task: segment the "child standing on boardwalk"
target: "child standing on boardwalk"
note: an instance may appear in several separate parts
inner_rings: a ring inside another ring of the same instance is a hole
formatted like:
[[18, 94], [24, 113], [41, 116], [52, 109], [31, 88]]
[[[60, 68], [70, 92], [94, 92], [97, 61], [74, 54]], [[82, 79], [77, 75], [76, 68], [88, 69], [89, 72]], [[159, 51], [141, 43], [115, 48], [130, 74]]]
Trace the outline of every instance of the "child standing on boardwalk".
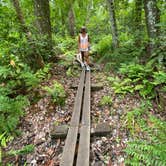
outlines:
[[81, 29], [81, 33], [79, 34], [78, 41], [78, 47], [80, 54], [81, 52], [82, 60], [83, 62], [82, 67], [86, 67], [87, 72], [88, 71], [90, 70], [89, 63], [89, 50], [90, 42], [89, 37], [86, 31], [86, 27], [84, 25]]

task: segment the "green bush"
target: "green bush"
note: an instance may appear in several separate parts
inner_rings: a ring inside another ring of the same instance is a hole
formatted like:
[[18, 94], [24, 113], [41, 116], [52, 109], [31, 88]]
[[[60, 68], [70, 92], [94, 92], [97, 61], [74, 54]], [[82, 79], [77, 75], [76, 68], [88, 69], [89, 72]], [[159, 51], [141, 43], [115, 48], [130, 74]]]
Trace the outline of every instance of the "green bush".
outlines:
[[129, 131], [131, 136], [138, 136], [139, 131], [140, 132], [143, 132], [144, 128], [146, 124], [146, 119], [142, 118], [143, 117], [147, 117], [148, 112], [147, 111], [149, 107], [150, 109], [150, 105], [144, 103], [143, 102], [139, 108], [135, 108], [132, 110], [127, 112], [126, 114], [122, 116], [123, 126], [125, 128]]
[[97, 61], [101, 62], [105, 62], [105, 69], [106, 71], [110, 71], [111, 69], [115, 71], [120, 68], [121, 63], [125, 63], [127, 64], [133, 62], [138, 62], [138, 58], [144, 55], [145, 50], [145, 46], [143, 45], [138, 48], [134, 45], [134, 40], [133, 40], [123, 43], [122, 44], [119, 48], [113, 49], [112, 42], [112, 37], [109, 35], [105, 37], [99, 41], [99, 43], [94, 46], [94, 51], [96, 51], [98, 55], [96, 58], [97, 58]]
[[60, 36], [54, 36], [54, 38], [53, 38], [58, 48], [59, 50], [60, 48], [60, 53], [63, 54], [64, 54], [69, 51], [76, 50], [77, 47], [78, 49], [77, 42], [78, 44], [77, 39], [78, 38], [72, 38], [69, 36], [64, 37]]
[[8, 136], [8, 133], [7, 135], [5, 131], [3, 134], [0, 134], [0, 164], [1, 166], [3, 157], [14, 155], [14, 156], [19, 155], [24, 155], [30, 153], [34, 151], [34, 145], [30, 145], [32, 144], [24, 146], [22, 149], [16, 150], [11, 150], [4, 153], [3, 148], [6, 148], [7, 147], [7, 143], [13, 140], [15, 138], [11, 136]]
[[130, 136], [130, 140], [127, 144], [127, 146], [124, 151], [127, 155], [126, 159], [125, 160], [126, 165], [136, 166], [143, 165], [153, 166], [157, 166], [159, 165], [164, 166], [166, 162], [166, 149], [165, 134], [166, 122], [163, 121], [151, 114], [149, 111], [152, 107], [152, 106], [151, 102], [147, 101], [149, 102], [142, 102], [141, 106], [130, 111], [125, 114], [122, 118], [123, 127], [129, 131]]
[[103, 96], [100, 101], [100, 105], [102, 106], [106, 105], [111, 106], [112, 104], [112, 98], [109, 96]]
[[15, 97], [17, 98], [12, 99], [6, 96], [1, 95], [0, 98], [0, 129], [1, 133], [5, 132], [10, 133], [14, 133], [16, 129], [19, 122], [20, 117], [23, 116], [24, 112], [24, 108], [28, 105], [28, 99], [27, 101], [26, 97], [20, 96]]
[[34, 145], [30, 144], [25, 146], [21, 149], [17, 150], [12, 150], [7, 153], [7, 155], [15, 155], [13, 156], [20, 155], [24, 155], [30, 153], [34, 151]]
[[166, 84], [166, 72], [162, 71], [157, 71], [159, 72], [153, 72], [154, 83], [155, 85]]
[[104, 36], [95, 47], [96, 50], [101, 57], [105, 55], [106, 53], [110, 52], [111, 54], [112, 46], [112, 36], [110, 35], [106, 35], [108, 36]]
[[121, 80], [117, 77], [115, 78], [111, 77], [106, 78], [110, 81], [113, 89], [116, 94], [121, 94], [132, 93], [134, 90], [132, 85], [131, 87], [131, 84], [132, 80], [128, 78], [124, 79], [125, 80]]
[[[28, 65], [33, 69], [35, 70], [39, 68], [38, 64], [36, 63], [39, 59], [40, 55], [44, 60], [46, 62], [48, 62], [49, 58], [51, 58], [53, 50], [48, 49], [51, 47], [48, 44], [48, 42], [44, 36], [42, 37], [34, 36], [36, 35], [31, 36], [31, 41], [28, 41], [25, 36], [25, 34], [20, 35], [19, 32], [14, 32], [16, 33], [11, 32], [9, 35], [8, 33], [8, 38], [9, 36], [11, 37], [6, 39], [4, 42], [1, 42], [0, 40], [0, 51], [1, 53], [0, 58], [2, 61], [0, 64], [5, 62], [9, 63], [10, 59], [13, 59], [14, 57], [14, 61], [17, 59], [21, 60], [23, 63]], [[12, 54], [12, 58], [11, 56]]]
[[156, 63], [156, 67], [158, 67], [160, 69], [164, 67], [162, 66], [166, 66], [166, 57], [165, 46], [166, 48], [165, 42], [164, 33], [160, 33], [160, 34], [153, 42], [153, 43], [155, 46], [153, 50], [153, 52], [150, 58]]
[[23, 116], [24, 112], [24, 108], [28, 105], [28, 99], [25, 97], [21, 96], [21, 94], [24, 95], [28, 94], [28, 92], [38, 86], [41, 81], [47, 76], [50, 68], [48, 64], [42, 69], [41, 69], [34, 73], [33, 71], [16, 56], [13, 54], [6, 55], [6, 58], [4, 58], [3, 53], [0, 59], [0, 65], [1, 63], [0, 70], [0, 122], [0, 132], [7, 132], [7, 134], [11, 133], [15, 133], [15, 131], [19, 122], [20, 117]]
[[135, 139], [132, 141], [128, 142], [128, 144], [125, 150], [126, 154], [127, 154], [127, 158], [124, 162], [128, 165], [135, 166], [143, 165], [152, 166], [165, 166], [166, 164], [166, 149], [165, 134], [166, 122], [160, 120], [155, 117], [150, 115], [149, 118], [143, 120], [149, 121], [148, 122], [146, 127], [144, 127], [145, 134], [144, 132], [144, 138], [146, 139]]
[[47, 90], [48, 95], [49, 95], [51, 96], [54, 103], [58, 105], [64, 105], [65, 103], [66, 93], [63, 86], [61, 85], [63, 84], [61, 84], [56, 81], [54, 81], [54, 83], [52, 87], [49, 87], [47, 86], [43, 88], [46, 92]]
[[11, 93], [15, 93], [15, 91], [19, 90], [24, 89], [24, 91], [29, 90], [38, 86], [41, 81], [46, 78], [49, 72], [50, 68], [50, 64], [45, 65], [43, 69], [40, 69], [35, 72], [33, 72], [30, 68], [30, 67], [25, 64], [24, 64], [17, 58], [12, 55], [11, 55], [9, 60], [4, 63], [4, 65], [0, 66], [0, 82], [5, 84], [5, 86], [9, 87], [10, 90], [11, 88]]
[[162, 71], [154, 72], [154, 71], [153, 67], [149, 64], [145, 65], [135, 64], [136, 63], [133, 63], [129, 64], [122, 64], [120, 70], [119, 68], [119, 72], [122, 76], [122, 79], [110, 77], [108, 77], [108, 82], [109, 80], [116, 94], [117, 93], [121, 94], [132, 93], [138, 91], [140, 95], [144, 98], [148, 97], [153, 98], [155, 95], [155, 87], [163, 85], [165, 85], [166, 81], [166, 72]]
[[2, 163], [3, 151], [2, 149], [6, 147], [8, 142], [9, 142], [14, 138], [12, 136], [8, 136], [7, 137], [6, 132], [2, 133], [0, 133], [0, 165]]
[[35, 75], [38, 79], [43, 80], [50, 77], [49, 71], [51, 70], [51, 63], [47, 63], [49, 64], [45, 64], [44, 68], [42, 69], [37, 70], [35, 74]]

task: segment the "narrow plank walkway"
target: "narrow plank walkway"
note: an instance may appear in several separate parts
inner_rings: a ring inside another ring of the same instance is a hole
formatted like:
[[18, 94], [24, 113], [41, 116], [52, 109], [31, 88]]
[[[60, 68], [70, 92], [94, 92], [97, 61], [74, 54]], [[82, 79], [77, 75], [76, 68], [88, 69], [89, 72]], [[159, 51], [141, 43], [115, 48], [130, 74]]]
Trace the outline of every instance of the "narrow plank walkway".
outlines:
[[77, 92], [75, 100], [73, 112], [70, 125], [67, 136], [65, 143], [65, 147], [64, 147], [61, 161], [60, 166], [73, 166], [74, 162], [75, 151], [77, 140], [78, 133], [79, 127], [79, 123], [81, 111], [82, 102], [83, 94], [84, 85], [85, 77], [85, 70], [83, 70], [81, 74], [80, 81]]
[[[72, 165], [81, 166], [89, 166], [90, 143], [90, 91], [91, 87], [90, 82], [90, 72], [85, 72], [85, 70], [83, 70], [81, 74], [80, 81], [77, 92], [74, 105], [74, 108], [71, 120], [70, 125], [64, 147], [61, 161], [60, 166], [74, 166]], [[78, 146], [78, 152], [76, 155], [76, 151], [77, 139], [79, 143]], [[77, 159], [75, 164], [75, 155]], [[78, 137], [79, 132], [80, 133], [80, 137]]]
[[84, 99], [83, 106], [82, 117], [80, 131], [80, 137], [78, 150], [77, 161], [77, 166], [89, 166], [89, 161], [90, 155], [89, 157], [90, 151], [90, 72], [87, 72], [86, 77], [85, 87], [84, 94]]

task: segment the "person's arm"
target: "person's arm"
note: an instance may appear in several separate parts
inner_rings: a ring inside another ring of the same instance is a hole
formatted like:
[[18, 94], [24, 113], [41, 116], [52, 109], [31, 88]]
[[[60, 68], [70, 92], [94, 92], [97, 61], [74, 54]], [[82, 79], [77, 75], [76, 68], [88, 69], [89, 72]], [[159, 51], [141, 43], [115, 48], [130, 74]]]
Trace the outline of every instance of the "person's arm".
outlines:
[[80, 52], [80, 34], [78, 37], [78, 52]]
[[90, 39], [88, 34], [88, 48], [90, 51]]
[[90, 44], [90, 38], [88, 34], [88, 41]]

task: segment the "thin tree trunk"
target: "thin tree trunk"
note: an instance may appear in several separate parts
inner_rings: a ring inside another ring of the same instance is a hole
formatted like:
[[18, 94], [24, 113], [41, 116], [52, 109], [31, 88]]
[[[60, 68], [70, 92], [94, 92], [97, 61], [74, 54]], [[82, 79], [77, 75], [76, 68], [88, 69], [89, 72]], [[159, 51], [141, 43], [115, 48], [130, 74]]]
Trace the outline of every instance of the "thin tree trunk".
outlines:
[[155, 0], [144, 0], [144, 4], [145, 14], [146, 24], [148, 36], [150, 40], [148, 46], [147, 45], [147, 50], [148, 56], [152, 55], [153, 50], [155, 46], [151, 41], [151, 39], [156, 39], [159, 34], [159, 28], [155, 25], [160, 22], [160, 17], [159, 10], [157, 6], [157, 1]]
[[34, 9], [36, 17], [37, 28], [38, 28], [40, 34], [45, 35], [47, 40], [51, 50], [52, 40], [51, 26], [50, 17], [50, 13], [49, 0], [34, 0]]
[[136, 0], [135, 3], [135, 13], [134, 17], [135, 15], [134, 26], [134, 30], [136, 33], [136, 41], [135, 42], [136, 46], [140, 46], [141, 42], [142, 34], [141, 36], [142, 27], [141, 23], [142, 19], [141, 15], [142, 17], [142, 6], [143, 8], [142, 4], [142, 0]]
[[74, 28], [75, 26], [75, 20], [73, 8], [73, 6], [72, 4], [68, 14], [69, 22], [69, 32], [71, 36], [74, 36], [75, 34]]
[[109, 5], [110, 16], [111, 28], [112, 33], [113, 47], [116, 48], [119, 46], [118, 32], [117, 27], [115, 13], [114, 4], [114, 0], [107, 0]]
[[149, 38], [154, 38], [152, 39], [156, 38], [159, 32], [159, 28], [155, 25], [160, 22], [160, 19], [159, 10], [157, 6], [157, 1], [155, 0], [144, 0], [145, 15], [146, 19], [147, 30]]
[[12, 2], [16, 12], [18, 20], [20, 24], [20, 26], [22, 30], [25, 34], [28, 40], [30, 40], [30, 34], [31, 34], [26, 25], [25, 24], [25, 23], [22, 11], [20, 7], [19, 0], [12, 0]]
[[[23, 15], [19, 2], [19, 0], [12, 0], [12, 2], [16, 12], [18, 20], [20, 24], [20, 26], [23, 32], [24, 32], [29, 43], [33, 53], [31, 56], [32, 57], [32, 61], [30, 65], [33, 66], [35, 65], [36, 68], [43, 68], [44, 66], [44, 62], [42, 57], [40, 56], [42, 55], [37, 54], [36, 51], [35, 46], [32, 41], [33, 41], [31, 37], [31, 33], [27, 27], [25, 23]], [[37, 67], [36, 65], [37, 63]]]

